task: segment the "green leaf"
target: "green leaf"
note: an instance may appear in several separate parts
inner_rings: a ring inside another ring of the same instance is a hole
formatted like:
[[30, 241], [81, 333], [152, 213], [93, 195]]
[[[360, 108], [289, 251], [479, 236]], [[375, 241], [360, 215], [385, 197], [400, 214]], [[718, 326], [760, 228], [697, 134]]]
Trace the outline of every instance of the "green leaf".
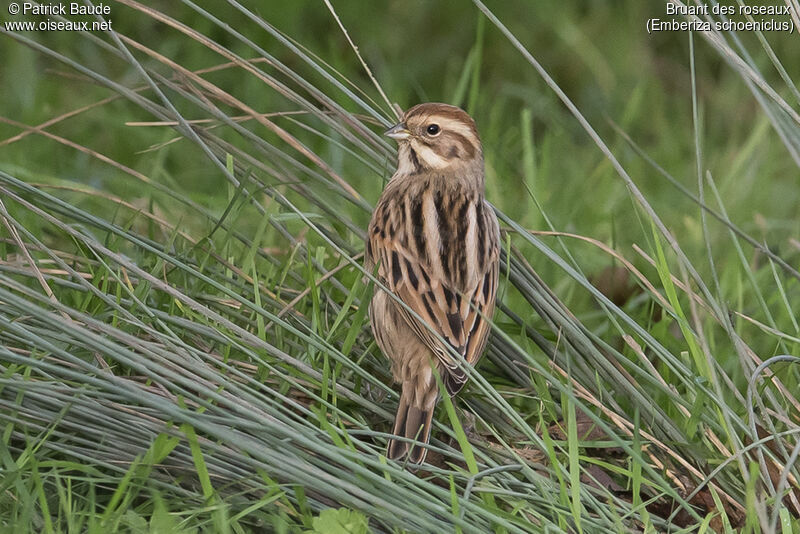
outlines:
[[363, 514], [357, 511], [344, 508], [337, 509], [326, 509], [321, 511], [319, 515], [312, 520], [313, 530], [306, 531], [307, 534], [367, 534], [368, 530], [368, 520]]

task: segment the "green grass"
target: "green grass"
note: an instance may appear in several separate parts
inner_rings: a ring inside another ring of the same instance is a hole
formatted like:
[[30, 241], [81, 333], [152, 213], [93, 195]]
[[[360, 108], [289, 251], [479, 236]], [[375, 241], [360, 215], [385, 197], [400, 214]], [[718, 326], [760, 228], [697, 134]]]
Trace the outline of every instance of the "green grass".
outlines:
[[[0, 32], [3, 57], [0, 112], [0, 530], [11, 532], [800, 532], [799, 302], [800, 298], [800, 98], [795, 35], [645, 33], [646, 18], [663, 16], [663, 5], [510, 2], [494, 5], [319, 4], [174, 3], [149, 7], [126, 1], [111, 6], [115, 34]], [[438, 409], [427, 470], [411, 473], [382, 457], [397, 399], [388, 368], [369, 331], [366, 307], [377, 280], [362, 268], [363, 235], [372, 207], [394, 166], [394, 146], [379, 133], [394, 120], [393, 102], [405, 107], [428, 99], [460, 104], [476, 118], [485, 148], [488, 199], [498, 208], [504, 243], [499, 308], [488, 350], [464, 392]]]

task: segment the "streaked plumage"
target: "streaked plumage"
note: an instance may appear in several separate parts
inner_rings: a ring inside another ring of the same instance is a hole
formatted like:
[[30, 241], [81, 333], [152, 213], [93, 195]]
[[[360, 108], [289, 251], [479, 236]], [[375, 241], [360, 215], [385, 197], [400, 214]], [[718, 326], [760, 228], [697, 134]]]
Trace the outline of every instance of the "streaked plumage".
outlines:
[[[428, 103], [410, 109], [399, 124], [386, 133], [399, 141], [398, 168], [383, 192], [370, 222], [366, 248], [367, 268], [379, 265], [378, 276], [393, 293], [473, 366], [480, 357], [487, 341], [498, 282], [499, 234], [497, 219], [484, 199], [484, 171], [482, 149], [474, 121], [461, 109], [446, 104]], [[464, 385], [466, 377], [444, 343], [412, 314], [384, 291], [376, 290], [370, 308], [370, 319], [377, 342], [383, 352], [392, 362], [393, 377], [403, 388], [393, 431], [395, 435], [428, 443], [433, 412], [438, 400], [438, 388], [429, 363], [436, 365], [450, 395], [457, 393]], [[406, 458], [414, 465], [424, 462], [426, 449], [401, 440], [390, 440], [386, 456], [400, 460]]]

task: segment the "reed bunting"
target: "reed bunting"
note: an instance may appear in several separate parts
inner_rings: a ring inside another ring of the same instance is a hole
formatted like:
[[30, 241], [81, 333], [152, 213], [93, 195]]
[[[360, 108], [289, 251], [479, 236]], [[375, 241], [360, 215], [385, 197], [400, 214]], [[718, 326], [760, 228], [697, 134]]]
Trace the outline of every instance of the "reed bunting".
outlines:
[[382, 193], [370, 222], [366, 247], [366, 262], [368, 270], [379, 264], [378, 277], [406, 306], [401, 305], [384, 290], [375, 291], [369, 311], [371, 324], [378, 346], [391, 361], [394, 380], [403, 387], [392, 433], [402, 439], [389, 439], [387, 451], [388, 458], [421, 465], [426, 456], [433, 415], [439, 396], [433, 365], [439, 373], [449, 395], [454, 395], [464, 386], [466, 374], [449, 351], [454, 350], [462, 355], [468, 364], [474, 365], [485, 348], [494, 311], [499, 269], [499, 227], [495, 214], [484, 198], [484, 164], [481, 144], [474, 120], [460, 108], [442, 103], [424, 103], [407, 110], [399, 124], [386, 131], [386, 135], [398, 141], [398, 167]]

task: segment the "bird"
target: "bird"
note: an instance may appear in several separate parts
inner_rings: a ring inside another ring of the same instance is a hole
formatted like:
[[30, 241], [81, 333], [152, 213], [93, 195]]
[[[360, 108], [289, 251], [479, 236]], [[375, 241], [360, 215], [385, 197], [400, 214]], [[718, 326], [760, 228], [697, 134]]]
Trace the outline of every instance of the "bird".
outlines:
[[404, 462], [413, 469], [424, 463], [431, 434], [433, 414], [439, 399], [439, 389], [434, 372], [438, 372], [448, 395], [454, 396], [464, 385], [468, 376], [451, 351], [460, 354], [469, 365], [476, 365], [486, 346], [495, 307], [499, 270], [499, 225], [493, 209], [485, 200], [485, 177], [483, 151], [475, 120], [458, 107], [442, 103], [421, 103], [405, 111], [399, 123], [384, 133], [399, 144], [397, 169], [384, 188], [371, 217], [365, 245], [365, 266], [392, 294], [379, 287], [374, 292], [369, 308], [370, 323], [378, 346], [390, 361], [394, 382], [400, 384], [401, 394], [386, 455], [389, 459]]

